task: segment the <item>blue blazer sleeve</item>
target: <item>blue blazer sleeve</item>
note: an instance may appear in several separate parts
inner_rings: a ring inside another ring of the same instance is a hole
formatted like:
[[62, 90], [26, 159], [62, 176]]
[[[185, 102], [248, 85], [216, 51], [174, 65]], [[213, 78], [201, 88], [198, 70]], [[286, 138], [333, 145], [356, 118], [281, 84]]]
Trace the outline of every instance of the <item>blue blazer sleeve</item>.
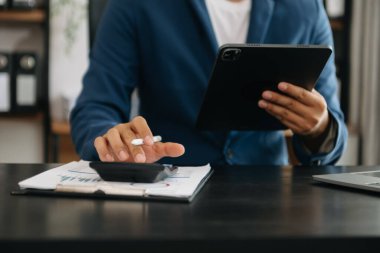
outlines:
[[[326, 100], [330, 114], [336, 122], [338, 126], [338, 130], [335, 142], [335, 146], [331, 152], [327, 153], [311, 154], [306, 151], [298, 135], [293, 136], [293, 145], [297, 157], [302, 164], [317, 164], [324, 165], [336, 163], [345, 149], [347, 138], [347, 129], [344, 120], [344, 116], [341, 110], [339, 101], [337, 95], [337, 84], [336, 71], [334, 59], [334, 55], [332, 55], [324, 70], [321, 75], [319, 80], [316, 85], [316, 89]], [[312, 44], [333, 45], [333, 40], [332, 33], [329, 21], [321, 0], [315, 1], [318, 12], [318, 16], [311, 37]]]
[[139, 59], [135, 36], [133, 15], [128, 10], [124, 10], [126, 5], [119, 1], [112, 1], [108, 3], [107, 9], [102, 19], [92, 51], [90, 55], [90, 65], [84, 77], [82, 91], [70, 116], [70, 121], [72, 129], [72, 138], [78, 153], [82, 159], [89, 160], [99, 160], [98, 156], [94, 146], [94, 141], [96, 137], [102, 135], [111, 128], [120, 123], [129, 121], [130, 105], [130, 101], [131, 93], [138, 83]]

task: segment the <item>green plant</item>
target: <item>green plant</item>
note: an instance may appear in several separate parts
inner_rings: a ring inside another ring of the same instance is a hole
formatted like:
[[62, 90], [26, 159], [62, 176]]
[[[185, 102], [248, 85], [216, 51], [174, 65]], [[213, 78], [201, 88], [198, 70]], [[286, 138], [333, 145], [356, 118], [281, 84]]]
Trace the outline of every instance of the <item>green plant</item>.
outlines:
[[87, 8], [88, 4], [87, 0], [51, 0], [51, 8], [50, 17], [53, 18], [58, 16], [62, 16], [67, 21], [64, 28], [65, 46], [65, 50], [66, 54], [70, 54], [72, 47], [76, 40], [78, 35], [78, 30], [80, 26], [82, 21], [87, 17]]

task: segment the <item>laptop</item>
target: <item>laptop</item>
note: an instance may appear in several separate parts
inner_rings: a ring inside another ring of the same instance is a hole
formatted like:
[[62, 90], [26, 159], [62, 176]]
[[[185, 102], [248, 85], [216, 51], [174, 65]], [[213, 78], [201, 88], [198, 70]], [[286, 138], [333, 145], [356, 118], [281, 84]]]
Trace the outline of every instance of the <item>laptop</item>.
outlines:
[[313, 179], [320, 182], [328, 183], [337, 185], [371, 191], [380, 192], [380, 170], [375, 170], [373, 171], [358, 172], [346, 173], [328, 174], [318, 175], [312, 175]]

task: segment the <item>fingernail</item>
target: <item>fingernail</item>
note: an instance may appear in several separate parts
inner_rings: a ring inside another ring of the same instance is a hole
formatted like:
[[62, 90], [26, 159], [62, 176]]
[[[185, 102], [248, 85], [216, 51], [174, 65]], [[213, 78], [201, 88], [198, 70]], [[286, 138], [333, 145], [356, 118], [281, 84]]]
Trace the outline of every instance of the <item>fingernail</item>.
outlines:
[[119, 155], [120, 160], [124, 161], [127, 160], [128, 157], [125, 151], [121, 151], [120, 150]]
[[278, 87], [281, 91], [285, 91], [287, 89], [288, 85], [285, 83], [280, 83], [278, 86]]
[[135, 162], [141, 162], [139, 163], [145, 162], [145, 156], [141, 154], [137, 154], [135, 157]]
[[144, 143], [147, 145], [152, 146], [154, 143], [153, 138], [149, 136], [146, 136], [144, 139]]
[[261, 100], [260, 100], [258, 104], [259, 106], [259, 107], [263, 108], [267, 108], [267, 103], [265, 101]]
[[267, 91], [266, 91], [262, 94], [263, 98], [267, 99], [271, 99], [272, 97], [272, 96], [271, 92]]
[[109, 154], [106, 155], [106, 160], [112, 162], [114, 161], [114, 158]]

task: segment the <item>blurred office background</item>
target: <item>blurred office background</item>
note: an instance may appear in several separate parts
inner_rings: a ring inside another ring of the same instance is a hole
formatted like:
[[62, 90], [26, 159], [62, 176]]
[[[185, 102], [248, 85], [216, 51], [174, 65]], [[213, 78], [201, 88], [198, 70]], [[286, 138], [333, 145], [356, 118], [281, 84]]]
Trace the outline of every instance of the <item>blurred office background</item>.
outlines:
[[[81, 88], [81, 81], [88, 64], [88, 56], [97, 25], [107, 1], [103, 0], [0, 0], [0, 163], [11, 163], [67, 162], [78, 159], [71, 142], [69, 126], [67, 122], [69, 113]], [[380, 0], [324, 0], [325, 5], [334, 35], [337, 71], [339, 82], [339, 96], [350, 133], [347, 149], [338, 164], [345, 165], [365, 164], [367, 165], [380, 164], [380, 103], [378, 98], [380, 94], [380, 14]]]

